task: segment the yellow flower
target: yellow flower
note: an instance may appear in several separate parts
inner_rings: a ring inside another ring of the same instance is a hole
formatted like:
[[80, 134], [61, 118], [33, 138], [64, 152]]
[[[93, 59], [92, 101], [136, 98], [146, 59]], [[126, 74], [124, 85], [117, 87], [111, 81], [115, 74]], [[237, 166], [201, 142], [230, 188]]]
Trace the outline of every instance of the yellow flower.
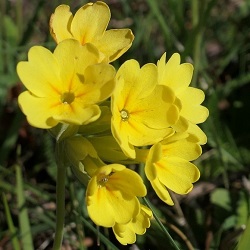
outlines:
[[27, 62], [19, 62], [17, 66], [17, 71], [20, 78], [28, 91], [21, 93], [18, 99], [19, 104], [28, 121], [32, 126], [45, 129], [51, 128], [55, 126], [59, 123], [63, 123], [79, 125], [87, 124], [96, 120], [100, 115], [100, 108], [96, 104], [104, 100], [110, 96], [114, 88], [114, 80], [115, 72], [114, 68], [106, 63], [100, 63], [100, 55], [97, 49], [89, 43], [82, 47], [79, 42], [73, 39], [69, 39], [62, 42], [58, 45], [53, 53], [41, 46], [35, 46], [30, 49]]
[[140, 204], [137, 197], [141, 197], [146, 195], [146, 188], [143, 183], [141, 177], [135, 172], [122, 165], [116, 164], [111, 164], [99, 168], [89, 182], [86, 193], [87, 210], [91, 219], [93, 220], [95, 224], [106, 227], [113, 227], [115, 223], [124, 224], [130, 221], [140, 213]]
[[111, 16], [109, 8], [104, 2], [97, 1], [96, 3], [88, 3], [80, 8], [73, 16], [70, 11], [70, 7], [66, 5], [61, 5], [57, 7], [54, 13], [51, 17], [50, 22], [50, 28], [51, 34], [55, 41], [58, 43], [65, 39], [73, 38], [79, 41], [82, 45], [88, 43], [92, 43], [98, 50], [102, 52], [107, 61], [111, 62], [117, 59], [131, 47], [134, 37], [130, 29], [111, 29], [107, 31], [106, 30]]
[[170, 139], [168, 143], [166, 140], [164, 145], [158, 143], [151, 147], [148, 155], [145, 167], [145, 173], [153, 188], [160, 199], [166, 203], [170, 205], [174, 205], [169, 193], [168, 189], [178, 194], [186, 194], [191, 191], [193, 187], [193, 183], [199, 179], [200, 173], [196, 166], [188, 161], [191, 159], [197, 158], [201, 152], [199, 145], [197, 145], [197, 142], [193, 143], [192, 140], [187, 138], [179, 141]]
[[152, 64], [147, 64], [140, 68], [139, 63], [134, 60], [127, 60], [120, 68], [116, 74], [117, 84], [111, 99], [111, 104], [112, 118], [111, 127], [113, 135], [126, 155], [131, 158], [135, 158], [135, 151], [134, 146], [142, 146], [151, 145], [161, 140], [172, 133], [174, 131], [169, 127], [172, 125], [178, 120], [178, 108], [173, 104], [175, 100], [175, 96], [169, 88], [165, 86], [156, 84], [158, 78], [156, 65]]
[[196, 135], [199, 139], [199, 144], [205, 144], [207, 140], [205, 133], [196, 125], [203, 122], [208, 118], [208, 109], [205, 107], [200, 105], [204, 100], [205, 96], [203, 91], [197, 88], [189, 87], [192, 77], [193, 71], [193, 67], [191, 64], [187, 63], [180, 64], [180, 55], [176, 53], [172, 55], [172, 56], [166, 64], [166, 53], [164, 53], [160, 60], [159, 60], [157, 64], [159, 76], [159, 84], [161, 85], [168, 86], [175, 94], [179, 100], [176, 103], [179, 101], [180, 111], [180, 117], [177, 123], [172, 127], [178, 132], [182, 132], [186, 130], [190, 133]]
[[122, 245], [133, 244], [136, 240], [136, 234], [141, 235], [142, 235], [146, 232], [146, 228], [150, 228], [150, 219], [153, 217], [152, 212], [149, 208], [141, 204], [141, 206], [140, 213], [128, 223], [126, 224], [120, 224], [116, 223], [112, 228], [116, 238]]

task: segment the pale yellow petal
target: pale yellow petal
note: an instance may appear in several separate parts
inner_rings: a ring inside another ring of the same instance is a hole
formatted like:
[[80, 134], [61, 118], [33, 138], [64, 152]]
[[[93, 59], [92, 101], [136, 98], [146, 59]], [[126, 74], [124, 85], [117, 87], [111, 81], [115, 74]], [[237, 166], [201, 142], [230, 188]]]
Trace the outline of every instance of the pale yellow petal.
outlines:
[[73, 17], [72, 13], [70, 11], [70, 7], [67, 5], [61, 5], [56, 8], [54, 13], [51, 15], [50, 22], [50, 32], [55, 41], [58, 43], [65, 39], [72, 38], [72, 35], [70, 31], [70, 28]]
[[84, 74], [84, 92], [86, 93], [83, 97], [85, 102], [91, 104], [100, 102], [110, 97], [114, 89], [115, 85], [115, 69], [111, 65], [104, 63], [99, 63], [101, 64], [92, 65], [87, 67]]
[[164, 75], [165, 68], [166, 62], [166, 52], [165, 52], [158, 61], [157, 63], [158, 75], [158, 83], [161, 84], [162, 84], [162, 79]]
[[200, 172], [199, 171], [195, 165], [183, 159], [176, 157], [165, 157], [156, 163], [156, 166], [157, 176], [160, 182], [168, 188], [175, 192], [175, 193], [182, 194], [186, 194], [191, 191], [193, 187], [192, 183], [198, 180], [200, 176]]
[[28, 62], [19, 62], [17, 66], [17, 72], [21, 80], [25, 87], [35, 95], [40, 97], [51, 96], [56, 96], [60, 93], [61, 89], [61, 82], [59, 76], [60, 69], [57, 61], [52, 53], [47, 49], [41, 46], [34, 46], [29, 50], [28, 57]]
[[136, 155], [134, 147], [131, 143], [129, 143], [128, 129], [127, 124], [120, 121], [119, 113], [118, 115], [113, 114], [111, 125], [111, 128], [112, 134], [117, 141], [124, 153], [127, 157], [134, 159]]
[[90, 217], [96, 225], [98, 225], [106, 227], [112, 227], [115, 223], [115, 219], [113, 215], [113, 211], [112, 204], [109, 203], [107, 199], [107, 192], [106, 188], [99, 188], [97, 189], [95, 194], [91, 196], [88, 195], [89, 191], [88, 190], [91, 183], [89, 183], [86, 197], [87, 207], [88, 213]]
[[89, 3], [80, 8], [76, 13], [71, 24], [71, 31], [75, 39], [77, 39], [82, 45], [86, 43], [91, 43], [101, 37], [104, 33], [106, 29], [111, 16], [109, 8], [104, 2], [97, 2], [95, 3]]
[[185, 117], [188, 120], [196, 124], [204, 122], [207, 118], [209, 113], [207, 108], [203, 106], [200, 105], [203, 101], [205, 97], [204, 93], [202, 90], [190, 87], [189, 87], [179, 95], [177, 96], [181, 99], [182, 105], [181, 116]]
[[157, 176], [155, 165], [155, 163], [159, 161], [162, 157], [162, 146], [159, 142], [151, 147], [149, 152], [147, 158], [145, 166], [145, 172], [146, 176], [149, 181], [153, 181]]
[[[180, 64], [180, 56], [178, 53], [174, 53], [171, 57], [166, 64], [164, 69], [164, 73], [160, 72], [161, 75], [162, 73], [159, 84], [165, 85], [169, 87], [176, 93], [177, 93], [189, 86], [191, 82], [193, 71], [193, 67], [191, 64], [187, 63]], [[163, 66], [159, 67], [158, 66], [158, 70], [163, 70]]]
[[134, 35], [130, 29], [113, 29], [105, 32], [101, 39], [96, 41], [94, 39], [93, 43], [98, 49], [99, 50], [107, 56], [109, 62], [111, 62], [117, 59], [118, 58], [128, 50], [131, 46], [134, 39]]
[[173, 129], [177, 132], [183, 132], [187, 131], [188, 127], [189, 127], [189, 123], [188, 120], [180, 115], [179, 114], [179, 118], [178, 121], [174, 124], [172, 125]]
[[166, 143], [162, 144], [163, 155], [167, 157], [172, 156], [179, 157], [189, 161], [195, 160], [196, 159], [201, 155], [202, 151], [200, 145], [187, 140], [188, 139], [181, 139], [183, 140], [178, 140], [174, 142]]
[[53, 127], [57, 125], [58, 121], [57, 121], [52, 118], [53, 114], [53, 110], [51, 107], [55, 105], [54, 100], [55, 99], [47, 98], [38, 98], [32, 95], [29, 91], [25, 91], [19, 95], [18, 100], [19, 105], [22, 111], [27, 117], [28, 122], [33, 126], [36, 127], [44, 129], [48, 129]]
[[121, 66], [118, 70], [116, 76], [117, 82], [115, 90], [112, 97], [112, 102], [116, 104], [120, 110], [127, 106], [128, 104], [132, 102], [136, 99], [135, 97], [137, 94], [137, 90], [138, 86], [140, 88], [137, 83], [137, 80], [140, 74], [140, 67], [139, 63], [135, 60], [132, 59], [127, 61], [121, 65]]
[[78, 83], [75, 87], [74, 82], [75, 84], [74, 78], [78, 78], [81, 82], [85, 81], [83, 76], [86, 68], [90, 65], [95, 64], [99, 62], [99, 53], [93, 45], [88, 44], [82, 47], [79, 42], [73, 39], [67, 39], [58, 44], [54, 52], [54, 56], [55, 56], [58, 62], [60, 69], [60, 76], [62, 80], [63, 84], [63, 91], [75, 91], [78, 87]]
[[123, 197], [120, 191], [114, 190], [109, 190], [104, 187], [99, 187], [96, 193], [91, 196], [87, 196], [87, 203], [88, 201], [87, 207], [89, 215], [96, 225], [100, 225], [106, 227], [112, 227], [116, 223], [120, 223], [122, 224], [127, 223], [135, 216], [139, 213], [140, 205], [138, 199], [135, 197]]
[[[145, 124], [137, 120], [137, 117], [134, 117], [131, 115], [126, 125], [127, 127], [127, 134], [129, 142], [135, 146], [142, 146], [151, 145], [156, 143], [162, 140], [167, 136], [168, 136], [174, 132], [171, 128], [161, 129], [154, 129], [150, 128]], [[121, 123], [126, 123], [122, 121]]]
[[201, 145], [203, 145], [207, 143], [207, 137], [206, 135], [201, 129], [198, 125], [191, 123], [189, 123], [189, 126], [187, 132], [191, 134], [196, 136], [199, 140], [198, 143]]
[[109, 189], [118, 190], [119, 190], [124, 194], [130, 195], [133, 194], [134, 196], [141, 197], [145, 196], [147, 192], [146, 188], [139, 174], [136, 173], [136, 172], [129, 169], [124, 169], [123, 171], [117, 172], [116, 172], [110, 176], [107, 186]]
[[156, 129], [163, 129], [172, 125], [176, 122], [179, 116], [179, 111], [175, 106], [171, 107], [174, 100], [174, 95], [172, 91], [168, 88], [164, 86], [157, 85], [150, 95], [144, 98], [143, 97], [138, 99], [129, 105], [130, 107], [126, 108], [129, 112], [131, 110], [129, 116], [138, 122], [143, 124], [149, 128]]
[[[112, 228], [116, 238], [122, 245], [133, 244], [136, 240], [136, 236], [135, 234], [127, 224], [115, 224], [113, 228]], [[125, 233], [124, 231], [125, 229]]]
[[130, 222], [131, 226], [131, 227], [136, 234], [143, 235], [146, 231], [146, 229], [150, 227], [150, 218], [152, 218], [152, 211], [146, 207], [141, 204], [141, 209], [139, 214]]
[[151, 184], [158, 197], [164, 202], [169, 205], [174, 205], [174, 203], [166, 187], [165, 187], [157, 178], [152, 181], [151, 180]]
[[98, 119], [99, 118], [101, 113], [100, 109], [98, 105], [93, 105], [86, 107], [85, 107], [77, 100], [76, 100], [70, 104], [66, 104], [62, 103], [58, 105], [53, 115], [53, 118], [58, 121], [67, 123], [80, 125], [87, 124]]
[[156, 85], [157, 81], [157, 70], [155, 64], [146, 64], [141, 69], [139, 63], [135, 60], [128, 60], [120, 67], [117, 73], [117, 86], [113, 96], [120, 103], [122, 103], [122, 108], [129, 109], [138, 98], [142, 99], [149, 95], [154, 89]]

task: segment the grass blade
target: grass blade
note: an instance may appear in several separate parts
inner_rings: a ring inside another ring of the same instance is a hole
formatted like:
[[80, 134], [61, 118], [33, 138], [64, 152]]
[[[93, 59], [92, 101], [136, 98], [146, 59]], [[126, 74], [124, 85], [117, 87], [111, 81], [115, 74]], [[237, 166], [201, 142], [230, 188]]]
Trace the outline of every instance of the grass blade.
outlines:
[[28, 250], [33, 250], [33, 244], [31, 231], [27, 208], [25, 204], [25, 199], [24, 190], [23, 186], [24, 186], [22, 177], [21, 168], [19, 165], [16, 165], [16, 179], [17, 183], [16, 186], [17, 200], [19, 212], [18, 218], [19, 220], [19, 225], [21, 234], [23, 249]]
[[11, 237], [12, 246], [14, 250], [21, 250], [18, 239], [17, 234], [17, 230], [14, 225], [11, 215], [9, 207], [5, 194], [3, 192], [2, 196], [3, 202], [6, 218], [6, 219], [8, 226]]

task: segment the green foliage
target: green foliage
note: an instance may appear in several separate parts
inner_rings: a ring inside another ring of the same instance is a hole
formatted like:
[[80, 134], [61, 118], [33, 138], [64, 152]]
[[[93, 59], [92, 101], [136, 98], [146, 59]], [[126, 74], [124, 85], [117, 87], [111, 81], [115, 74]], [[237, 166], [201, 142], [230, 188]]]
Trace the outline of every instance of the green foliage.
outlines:
[[[208, 137], [208, 143], [203, 146], [203, 154], [196, 162], [201, 172], [201, 180], [194, 186], [194, 190], [184, 198], [175, 197], [175, 207], [168, 207], [156, 198], [150, 190], [148, 196], [156, 210], [158, 216], [167, 228], [180, 249], [235, 249], [244, 250], [250, 248], [249, 236], [250, 232], [249, 214], [250, 210], [250, 136], [249, 103], [250, 83], [250, 25], [250, 1], [182, 0], [140, 0], [128, 1], [122, 0], [108, 1], [112, 14], [111, 28], [130, 27], [135, 35], [135, 40], [130, 50], [115, 63], [116, 68], [127, 59], [136, 58], [142, 65], [148, 62], [156, 62], [166, 50], [168, 58], [174, 52], [181, 53], [182, 61], [193, 62], [195, 70], [192, 85], [203, 89], [206, 94], [205, 106], [210, 110], [210, 118], [201, 126]], [[0, 246], [12, 249], [51, 249], [55, 224], [55, 172], [54, 145], [49, 135], [44, 132], [33, 129], [26, 122], [18, 107], [17, 97], [21, 90], [16, 71], [17, 62], [26, 58], [27, 50], [34, 44], [43, 44], [52, 49], [54, 45], [48, 31], [49, 16], [57, 5], [64, 3], [71, 5], [72, 9], [76, 9], [88, 1], [48, 1], [44, 0], [34, 1], [9, 1], [5, 0], [0, 2], [0, 114], [1, 118], [0, 133], [0, 189], [3, 201], [0, 205]], [[66, 206], [64, 246], [73, 249], [91, 249], [100, 241], [100, 249], [120, 249], [120, 246], [114, 238], [111, 231], [94, 227], [87, 214], [84, 199], [85, 189], [72, 174], [69, 170], [66, 188]], [[171, 249], [162, 230], [154, 223], [144, 236], [138, 237], [137, 246], [141, 249]]]

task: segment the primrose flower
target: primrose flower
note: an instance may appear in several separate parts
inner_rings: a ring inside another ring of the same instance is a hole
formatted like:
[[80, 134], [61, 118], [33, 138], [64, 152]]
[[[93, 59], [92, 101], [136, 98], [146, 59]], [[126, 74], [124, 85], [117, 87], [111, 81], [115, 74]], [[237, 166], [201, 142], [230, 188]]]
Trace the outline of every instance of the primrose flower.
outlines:
[[109, 21], [111, 16], [109, 7], [103, 2], [98, 1], [95, 3], [88, 3], [83, 6], [76, 12], [74, 16], [70, 11], [70, 7], [67, 5], [61, 5], [57, 7], [54, 13], [51, 17], [50, 22], [50, 31], [52, 36], [57, 43], [59, 43], [63, 40], [70, 38], [73, 38], [77, 40], [83, 45], [87, 43], [93, 44], [103, 55], [109, 62], [113, 61], [117, 59], [131, 47], [134, 37], [130, 29], [111, 29], [106, 31]]
[[143, 235], [146, 231], [146, 229], [150, 227], [150, 220], [153, 217], [152, 212], [149, 208], [141, 204], [141, 206], [140, 213], [128, 223], [126, 224], [120, 224], [116, 223], [112, 228], [116, 238], [122, 245], [133, 244], [136, 240], [136, 234], [141, 235]]
[[156, 64], [147, 64], [140, 68], [139, 63], [135, 60], [128, 60], [119, 69], [116, 76], [117, 82], [115, 90], [111, 98], [111, 106], [112, 116], [111, 127], [113, 135], [126, 155], [131, 158], [135, 158], [135, 151], [134, 146], [142, 146], [151, 145], [161, 140], [174, 132], [170, 127], [172, 125], [178, 120], [178, 108], [174, 105], [175, 97], [174, 93], [168, 87], [157, 84], [158, 77]]
[[[193, 183], [199, 179], [200, 173], [196, 166], [184, 158], [189, 158], [188, 153], [185, 153], [185, 147], [188, 151], [188, 145], [192, 142], [187, 143], [181, 149], [180, 146], [182, 144], [177, 142], [167, 144], [165, 141], [165, 146], [160, 143], [153, 145], [150, 149], [147, 159], [145, 167], [145, 173], [153, 188], [160, 199], [166, 203], [170, 205], [174, 205], [171, 197], [168, 191], [168, 189], [178, 194], [186, 194], [190, 192], [193, 187]], [[194, 152], [192, 157], [197, 158], [200, 153], [199, 152], [195, 153]], [[164, 153], [168, 152], [168, 155], [163, 155], [163, 151]], [[180, 153], [178, 152], [177, 148], [180, 148]], [[172, 146], [172, 151], [170, 149]]]
[[129, 222], [139, 214], [140, 210], [140, 203], [137, 197], [141, 197], [146, 195], [146, 188], [140, 176], [135, 172], [122, 165], [116, 164], [112, 164], [101, 167], [97, 170], [89, 182], [86, 193], [86, 198], [88, 214], [95, 224], [106, 227], [113, 227], [116, 223], [121, 224], [125, 224]]
[[46, 129], [52, 128], [59, 123], [63, 123], [79, 125], [87, 124], [96, 120], [100, 115], [101, 111], [97, 104], [110, 96], [114, 88], [114, 83], [115, 69], [110, 65], [106, 63], [100, 63], [101, 57], [98, 51], [93, 45], [89, 44], [81, 46], [79, 42], [73, 39], [69, 39], [63, 41], [58, 45], [53, 53], [41, 46], [35, 46], [30, 49], [27, 62], [19, 62], [17, 66], [17, 72], [20, 78], [27, 90], [19, 95], [18, 102], [29, 123], [35, 127]]
[[193, 67], [190, 63], [186, 63], [180, 64], [180, 55], [177, 53], [173, 54], [166, 64], [166, 53], [164, 53], [160, 60], [159, 60], [157, 64], [159, 77], [159, 84], [161, 85], [168, 86], [175, 94], [179, 100], [176, 100], [176, 104], [179, 103], [180, 111], [180, 117], [177, 123], [172, 126], [178, 132], [182, 132], [186, 130], [190, 133], [196, 135], [199, 139], [199, 144], [205, 144], [207, 140], [205, 133], [196, 125], [203, 122], [208, 118], [208, 109], [200, 104], [204, 101], [205, 96], [203, 91], [197, 88], [189, 87], [189, 85], [191, 82], [193, 71]]

